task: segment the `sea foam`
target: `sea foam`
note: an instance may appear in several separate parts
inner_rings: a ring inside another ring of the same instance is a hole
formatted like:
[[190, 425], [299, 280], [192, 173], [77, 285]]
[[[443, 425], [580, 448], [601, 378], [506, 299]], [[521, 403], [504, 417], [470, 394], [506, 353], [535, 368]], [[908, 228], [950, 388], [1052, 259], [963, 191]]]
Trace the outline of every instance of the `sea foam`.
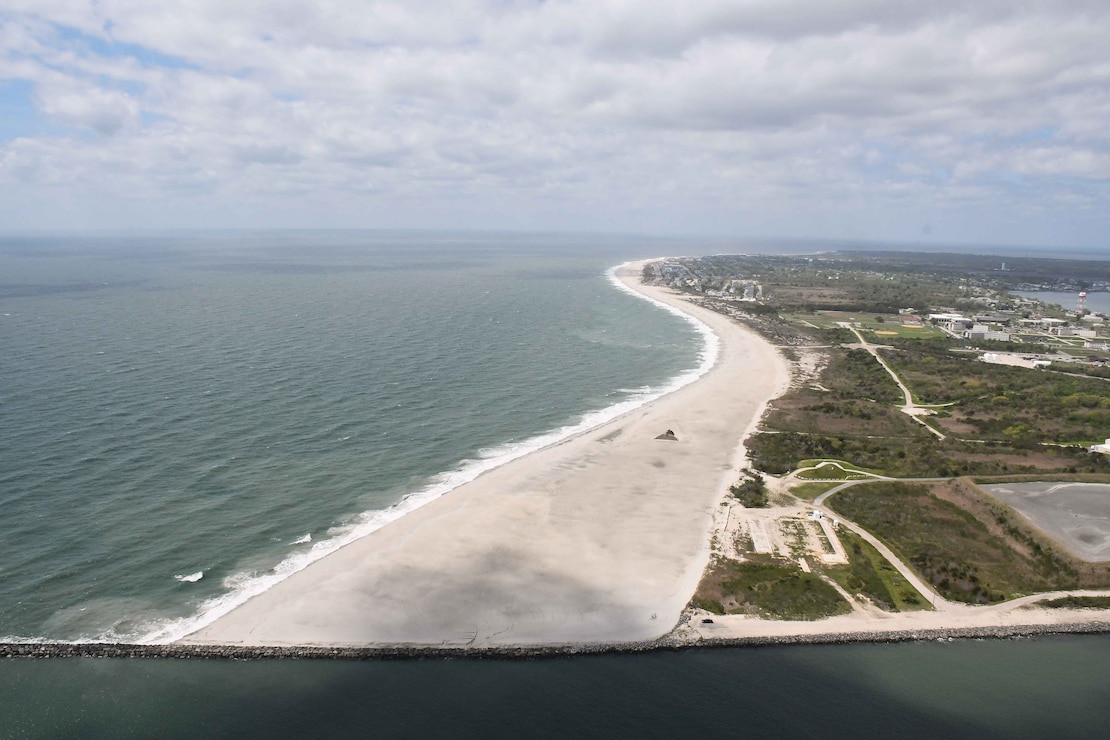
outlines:
[[203, 578], [203, 571], [198, 571], [193, 573], [184, 575], [175, 575], [174, 578], [181, 582], [193, 583], [199, 581]]
[[[719, 355], [719, 338], [708, 325], [691, 315], [628, 287], [616, 275], [623, 264], [609, 269], [604, 275], [614, 287], [681, 318], [692, 326], [702, 340], [697, 366], [674, 377], [662, 386], [637, 389], [627, 398], [605, 408], [588, 412], [575, 422], [525, 440], [481, 451], [479, 458], [462, 460], [458, 466], [437, 476], [425, 487], [406, 496], [389, 508], [362, 512], [353, 524], [334, 529], [331, 537], [312, 543], [311, 548], [291, 554], [265, 573], [236, 573], [224, 579], [225, 593], [202, 602], [194, 616], [165, 621], [155, 625], [137, 641], [146, 644], [162, 644], [176, 641], [214, 622], [234, 609], [319, 560], [347, 545], [374, 532], [489, 471], [542, 449], [591, 430], [688, 385], [699, 379], [713, 367]], [[309, 542], [302, 537], [293, 544]]]

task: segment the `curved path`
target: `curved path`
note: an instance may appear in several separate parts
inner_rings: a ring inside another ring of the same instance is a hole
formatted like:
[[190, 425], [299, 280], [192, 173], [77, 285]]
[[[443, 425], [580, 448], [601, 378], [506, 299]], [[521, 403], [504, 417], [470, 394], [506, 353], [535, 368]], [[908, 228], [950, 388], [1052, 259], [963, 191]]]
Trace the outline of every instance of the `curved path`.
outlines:
[[929, 597], [931, 603], [936, 611], [950, 611], [964, 606], [948, 601], [929, 584], [924, 581], [887, 546], [869, 532], [858, 525], [845, 519], [839, 514], [824, 505], [825, 501], [829, 496], [862, 481], [854, 481], [839, 486], [819, 496], [814, 502], [814, 506], [827, 516], [835, 518], [841, 526], [845, 526], [870, 544], [885, 558], [892, 564], [902, 577], [914, 587], [920, 593]]
[[[939, 612], [948, 612], [987, 613], [1011, 611], [1040, 601], [1071, 596], [1110, 596], [1110, 590], [1068, 590], [1038, 593], [988, 605], [975, 606], [949, 601], [942, 596], [929, 584], [924, 581], [888, 547], [872, 534], [858, 525], [845, 519], [838, 513], [824, 505], [829, 497], [849, 487], [866, 481], [848, 481], [818, 496], [813, 502], [813, 506], [828, 516], [833, 517], [840, 523], [864, 539], [883, 555], [899, 573], [921, 593], [928, 595], [935, 610]], [[923, 482], [949, 480], [946, 478], [931, 478], [927, 479], [897, 479], [906, 482]]]
[[861, 348], [869, 352], [887, 372], [898, 386], [904, 397], [904, 405], [899, 409], [912, 418], [940, 439], [943, 440], [947, 437], [940, 431], [924, 421], [921, 417], [932, 412], [931, 407], [919, 405], [914, 402], [910, 391], [890, 365], [879, 355], [877, 345], [870, 344], [855, 327], [848, 322], [838, 322], [838, 325], [850, 331], [858, 338]]

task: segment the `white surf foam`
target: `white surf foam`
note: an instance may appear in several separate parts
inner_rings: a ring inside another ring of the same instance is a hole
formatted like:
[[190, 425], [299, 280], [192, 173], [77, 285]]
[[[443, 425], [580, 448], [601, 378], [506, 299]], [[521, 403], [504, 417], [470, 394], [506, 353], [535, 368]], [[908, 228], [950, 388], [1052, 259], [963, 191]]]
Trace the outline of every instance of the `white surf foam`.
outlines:
[[175, 575], [174, 578], [180, 582], [195, 583], [203, 578], [203, 571], [198, 571], [193, 573], [184, 575]]
[[[336, 530], [332, 537], [313, 543], [311, 548], [288, 556], [267, 573], [237, 573], [224, 580], [225, 593], [202, 602], [195, 616], [168, 621], [154, 626], [139, 642], [149, 644], [163, 644], [178, 640], [207, 626], [247, 601], [346, 545], [364, 537], [489, 471], [537, 451], [593, 429], [692, 383], [701, 377], [713, 367], [719, 354], [719, 339], [709, 326], [691, 315], [632, 289], [617, 278], [617, 270], [625, 265], [608, 269], [606, 276], [611, 284], [622, 291], [653, 304], [691, 324], [703, 340], [696, 367], [678, 375], [662, 386], [638, 389], [629, 397], [608, 407], [586, 413], [576, 422], [528, 439], [481, 451], [479, 459], [461, 461], [458, 467], [440, 474], [422, 489], [408, 495], [388, 509], [363, 512], [354, 524]], [[300, 544], [303, 536], [293, 544]]]
[[312, 540], [312, 536], [310, 532], [296, 539], [292, 543], [293, 545], [310, 543]]
[[19, 635], [0, 635], [0, 643], [13, 644], [46, 645], [54, 644], [77, 645], [86, 644], [90, 642], [104, 642], [109, 641], [116, 642], [121, 641], [117, 639], [107, 640], [102, 636], [69, 638], [64, 639], [60, 638], [36, 636], [32, 637], [28, 637]]

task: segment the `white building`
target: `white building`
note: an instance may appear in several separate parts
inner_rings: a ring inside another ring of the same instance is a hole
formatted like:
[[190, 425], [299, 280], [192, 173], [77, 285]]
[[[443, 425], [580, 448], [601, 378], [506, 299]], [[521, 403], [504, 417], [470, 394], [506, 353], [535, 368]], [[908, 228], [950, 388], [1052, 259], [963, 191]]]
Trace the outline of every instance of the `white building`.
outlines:
[[1010, 333], [981, 324], [974, 324], [972, 328], [963, 332], [963, 336], [968, 339], [975, 340], [984, 340], [1001, 341], [1006, 342], [1010, 341]]
[[995, 364], [1023, 367], [1032, 369], [1049, 367], [1052, 361], [1037, 359], [1027, 355], [1023, 355], [1016, 353], [1000, 353], [986, 352], [979, 359], [984, 362]]
[[1093, 329], [1066, 326], [1052, 327], [1049, 332], [1054, 335], [1062, 337], [1072, 336], [1090, 339], [1097, 337], [1097, 331]]
[[1090, 447], [1089, 450], [1092, 452], [1106, 454], [1110, 454], [1110, 439], [1106, 439], [1105, 444], [1097, 444]]
[[926, 318], [951, 332], [962, 332], [970, 328], [975, 323], [970, 319], [959, 314], [943, 313], [929, 314]]

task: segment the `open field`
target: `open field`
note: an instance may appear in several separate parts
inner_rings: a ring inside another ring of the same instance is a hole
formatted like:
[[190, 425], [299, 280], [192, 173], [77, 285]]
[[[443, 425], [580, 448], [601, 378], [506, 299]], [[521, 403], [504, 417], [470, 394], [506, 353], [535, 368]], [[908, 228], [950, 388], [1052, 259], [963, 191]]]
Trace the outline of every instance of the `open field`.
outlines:
[[[906, 563], [910, 564], [946, 598], [969, 603], [987, 603], [1035, 592], [1074, 588], [1079, 581], [1076, 571], [1057, 555], [1034, 543], [1018, 541], [997, 528], [993, 531], [970, 511], [936, 495], [927, 486], [887, 482], [852, 487], [834, 496], [827, 504], [887, 543]], [[1110, 576], [1104, 572], [1099, 585], [1105, 585]]]
[[932, 419], [941, 428], [964, 438], [986, 439], [1027, 446], [1041, 441], [1085, 446], [1099, 442], [1110, 436], [1110, 384], [1097, 379], [1077, 377], [1025, 368], [981, 363], [933, 344], [895, 341], [896, 351], [886, 351], [885, 358], [923, 404], [955, 404]]
[[872, 340], [880, 345], [884, 339], [892, 336], [913, 339], [926, 339], [941, 338], [945, 336], [944, 332], [929, 325], [904, 324], [905, 317], [890, 314], [882, 315], [854, 312], [827, 310], [807, 312], [784, 312], [780, 315], [785, 320], [813, 328], [828, 329], [836, 328], [842, 322], [852, 323], [857, 328], [875, 335]]
[[[1089, 454], [1082, 445], [1110, 437], [1110, 393], [1110, 384], [1103, 381], [985, 364], [949, 350], [949, 341], [913, 341], [891, 338], [894, 348], [881, 351], [920, 402], [939, 405], [927, 420], [949, 437], [941, 441], [900, 411], [901, 393], [885, 370], [865, 350], [831, 347], [824, 351], [827, 361], [816, 382], [798, 386], [772, 403], [762, 425], [764, 430], [749, 442], [756, 467], [773, 474], [783, 474], [801, 466], [806, 458], [835, 458], [894, 477], [935, 477], [1032, 473], [1061, 474], [1110, 471], [1110, 458]], [[1042, 445], [1041, 440], [1066, 443]]]

